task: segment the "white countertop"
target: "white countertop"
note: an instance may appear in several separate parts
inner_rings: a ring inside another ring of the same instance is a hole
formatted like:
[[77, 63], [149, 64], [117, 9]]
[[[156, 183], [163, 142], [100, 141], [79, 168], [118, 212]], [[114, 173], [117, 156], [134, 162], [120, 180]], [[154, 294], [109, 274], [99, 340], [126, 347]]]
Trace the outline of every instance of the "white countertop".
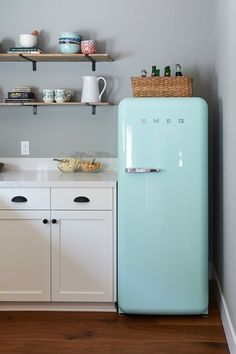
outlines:
[[83, 187], [87, 188], [91, 187], [95, 188], [108, 187], [115, 188], [117, 180], [117, 172], [109, 170], [100, 171], [95, 173], [86, 173], [82, 172], [72, 173], [64, 173], [59, 171], [45, 170], [18, 170], [6, 171], [2, 170], [0, 173], [0, 187], [67, 187]]

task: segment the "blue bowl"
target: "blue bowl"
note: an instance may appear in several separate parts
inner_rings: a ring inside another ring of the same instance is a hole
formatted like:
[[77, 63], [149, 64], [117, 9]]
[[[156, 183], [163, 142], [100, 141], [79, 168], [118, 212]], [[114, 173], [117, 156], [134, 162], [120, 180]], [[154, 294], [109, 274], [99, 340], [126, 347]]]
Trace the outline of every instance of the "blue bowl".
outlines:
[[61, 32], [59, 36], [59, 39], [64, 38], [64, 39], [67, 38], [72, 38], [77, 40], [80, 41], [82, 40], [82, 36], [78, 35], [77, 33], [71, 32]]
[[68, 43], [73, 43], [80, 44], [81, 42], [80, 40], [72, 38], [59, 38], [59, 44]]
[[73, 54], [81, 52], [80, 51], [80, 44], [72, 43], [63, 43], [59, 44], [59, 46], [61, 53], [69, 54]]

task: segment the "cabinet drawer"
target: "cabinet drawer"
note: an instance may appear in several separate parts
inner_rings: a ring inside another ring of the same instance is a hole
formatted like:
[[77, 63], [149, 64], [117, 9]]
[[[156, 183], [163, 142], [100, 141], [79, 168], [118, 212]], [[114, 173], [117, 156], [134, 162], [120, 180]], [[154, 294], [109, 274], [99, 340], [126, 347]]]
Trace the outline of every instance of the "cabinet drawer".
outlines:
[[50, 188], [0, 188], [0, 209], [50, 209]]
[[112, 188], [52, 188], [51, 193], [51, 205], [52, 209], [56, 209], [61, 210], [59, 209], [80, 210], [112, 210]]

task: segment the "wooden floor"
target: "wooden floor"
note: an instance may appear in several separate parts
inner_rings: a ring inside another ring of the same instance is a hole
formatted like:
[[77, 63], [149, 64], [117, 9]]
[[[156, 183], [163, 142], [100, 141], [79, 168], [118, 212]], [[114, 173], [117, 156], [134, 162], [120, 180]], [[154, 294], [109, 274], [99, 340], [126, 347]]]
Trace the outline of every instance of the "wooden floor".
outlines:
[[210, 312], [207, 319], [200, 316], [135, 316], [119, 315], [115, 313], [53, 312], [0, 312], [0, 354], [87, 354], [91, 353], [102, 354], [149, 354], [153, 353], [164, 354], [224, 354], [229, 353], [214, 296], [211, 296]]

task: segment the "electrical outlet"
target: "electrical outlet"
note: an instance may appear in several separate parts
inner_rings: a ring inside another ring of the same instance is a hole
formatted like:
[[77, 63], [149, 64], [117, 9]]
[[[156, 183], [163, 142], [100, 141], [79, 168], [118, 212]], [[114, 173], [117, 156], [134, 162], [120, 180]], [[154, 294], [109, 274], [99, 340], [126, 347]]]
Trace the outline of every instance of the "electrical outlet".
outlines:
[[29, 155], [29, 141], [21, 141], [21, 155]]

